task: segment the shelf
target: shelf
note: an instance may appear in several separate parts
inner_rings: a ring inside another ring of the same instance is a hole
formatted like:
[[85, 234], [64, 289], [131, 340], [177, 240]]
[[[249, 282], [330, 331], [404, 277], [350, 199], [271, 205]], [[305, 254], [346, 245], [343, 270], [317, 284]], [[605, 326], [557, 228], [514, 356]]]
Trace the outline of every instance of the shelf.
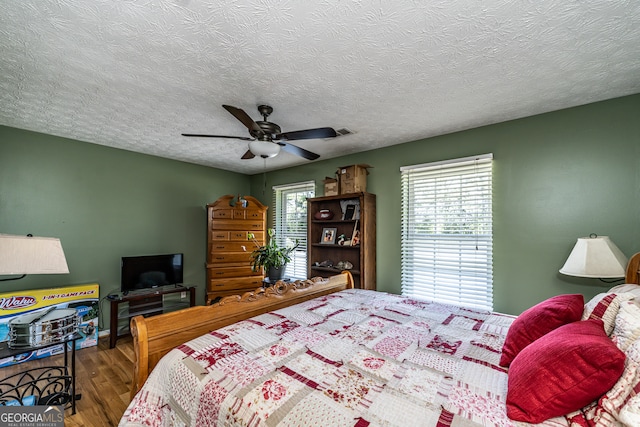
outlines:
[[127, 319], [139, 315], [143, 315], [157, 313], [163, 313], [163, 307], [154, 307], [150, 308], [141, 310], [130, 311], [126, 308], [119, 311], [118, 316], [119, 319]]
[[[336, 268], [329, 267], [311, 266], [311, 269], [316, 271], [320, 271], [334, 273], [339, 273], [346, 270], [341, 270]], [[353, 270], [347, 270], [345, 271], [349, 271], [352, 275], [360, 275], [360, 271], [359, 270], [355, 270], [351, 269]]]
[[322, 224], [328, 224], [335, 223], [333, 224], [344, 223], [349, 223], [353, 224], [357, 221], [359, 221], [359, 219], [353, 220], [355, 219], [349, 220], [334, 219], [328, 220], [317, 220], [313, 219], [311, 223]]
[[312, 243], [311, 246], [318, 247], [330, 248], [351, 249], [358, 250], [360, 249], [360, 245], [351, 246], [347, 245], [330, 244]]

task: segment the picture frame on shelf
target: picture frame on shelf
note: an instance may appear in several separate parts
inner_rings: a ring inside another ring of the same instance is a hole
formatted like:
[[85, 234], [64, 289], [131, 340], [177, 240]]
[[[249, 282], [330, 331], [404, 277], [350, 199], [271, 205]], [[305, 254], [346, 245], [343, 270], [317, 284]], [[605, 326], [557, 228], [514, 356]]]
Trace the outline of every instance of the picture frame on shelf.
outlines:
[[320, 244], [335, 244], [336, 240], [337, 228], [323, 228]]
[[352, 220], [354, 219], [355, 209], [356, 208], [355, 204], [350, 204], [348, 205], [347, 205], [344, 213], [343, 220]]
[[340, 200], [340, 206], [342, 214], [341, 219], [344, 220], [355, 220], [360, 218], [360, 203], [358, 199], [347, 199], [343, 200]]

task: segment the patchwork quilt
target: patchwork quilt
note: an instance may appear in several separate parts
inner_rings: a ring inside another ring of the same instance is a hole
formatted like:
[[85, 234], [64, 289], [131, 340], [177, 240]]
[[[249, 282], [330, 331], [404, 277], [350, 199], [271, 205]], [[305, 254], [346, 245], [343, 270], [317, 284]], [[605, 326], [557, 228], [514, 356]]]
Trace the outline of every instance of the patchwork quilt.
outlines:
[[[168, 353], [155, 368], [144, 386], [131, 403], [120, 422], [121, 426], [249, 426], [253, 427], [402, 426], [462, 427], [479, 426], [522, 426], [506, 417], [507, 370], [498, 365], [502, 346], [513, 316], [420, 301], [401, 296], [353, 288], [249, 319], [212, 332], [184, 344]], [[546, 421], [544, 426], [567, 426], [563, 416]]]

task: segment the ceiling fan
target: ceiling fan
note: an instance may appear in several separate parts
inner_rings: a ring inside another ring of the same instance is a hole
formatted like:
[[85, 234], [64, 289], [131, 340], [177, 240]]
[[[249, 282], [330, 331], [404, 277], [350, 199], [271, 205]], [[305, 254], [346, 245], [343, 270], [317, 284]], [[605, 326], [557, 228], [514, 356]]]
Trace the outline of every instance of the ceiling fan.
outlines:
[[182, 134], [184, 136], [195, 137], [231, 138], [249, 141], [249, 150], [243, 155], [241, 159], [251, 159], [257, 155], [263, 158], [273, 157], [277, 155], [281, 149], [292, 154], [297, 155], [309, 160], [314, 160], [320, 157], [319, 155], [290, 143], [288, 141], [308, 139], [318, 139], [336, 137], [337, 133], [333, 128], [327, 127], [287, 132], [282, 133], [280, 128], [277, 124], [267, 121], [268, 116], [272, 113], [273, 107], [266, 105], [258, 105], [258, 111], [263, 117], [263, 121], [255, 121], [242, 109], [227, 105], [222, 105], [225, 109], [246, 126], [251, 137], [229, 136], [224, 135]]

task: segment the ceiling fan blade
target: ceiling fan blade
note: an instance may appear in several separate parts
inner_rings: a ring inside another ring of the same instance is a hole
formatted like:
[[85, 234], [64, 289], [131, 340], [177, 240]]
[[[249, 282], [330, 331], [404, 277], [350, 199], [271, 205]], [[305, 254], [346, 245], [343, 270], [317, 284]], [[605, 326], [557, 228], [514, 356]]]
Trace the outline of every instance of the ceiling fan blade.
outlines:
[[264, 133], [260, 127], [244, 110], [232, 106], [226, 105], [222, 106], [229, 112], [237, 119], [243, 123], [249, 130], [250, 132], [254, 132], [259, 135], [263, 135]]
[[182, 136], [191, 137], [199, 137], [218, 138], [222, 138], [237, 139], [249, 141], [253, 141], [254, 139], [255, 138], [246, 137], [232, 136], [218, 135], [198, 134], [187, 134], [183, 133]]
[[322, 127], [324, 128], [319, 128], [287, 132], [276, 135], [276, 139], [291, 140], [314, 139], [320, 139], [327, 138], [336, 137], [337, 135], [336, 131], [332, 128], [328, 127]]
[[282, 142], [278, 142], [282, 149], [283, 150], [292, 154], [297, 155], [309, 160], [315, 160], [321, 156], [317, 154], [292, 144]]

